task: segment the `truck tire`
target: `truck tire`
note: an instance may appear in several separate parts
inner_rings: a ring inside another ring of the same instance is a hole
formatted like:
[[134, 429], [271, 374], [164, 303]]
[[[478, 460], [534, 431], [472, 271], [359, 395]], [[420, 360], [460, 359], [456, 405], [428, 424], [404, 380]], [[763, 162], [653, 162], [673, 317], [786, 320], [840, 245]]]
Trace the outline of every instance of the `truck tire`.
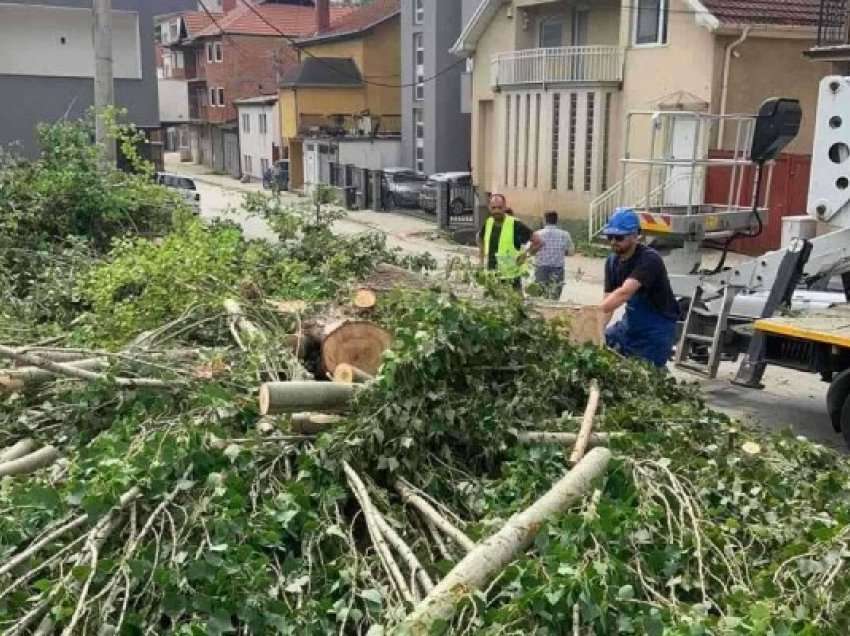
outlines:
[[850, 447], [850, 396], [845, 401], [841, 411], [840, 419], [841, 421], [841, 426], [840, 431], [848, 447]]
[[846, 369], [834, 377], [828, 389], [826, 399], [828, 412], [833, 426], [836, 432], [842, 432], [844, 429], [844, 424], [845, 420], [843, 414], [850, 391], [850, 369]]

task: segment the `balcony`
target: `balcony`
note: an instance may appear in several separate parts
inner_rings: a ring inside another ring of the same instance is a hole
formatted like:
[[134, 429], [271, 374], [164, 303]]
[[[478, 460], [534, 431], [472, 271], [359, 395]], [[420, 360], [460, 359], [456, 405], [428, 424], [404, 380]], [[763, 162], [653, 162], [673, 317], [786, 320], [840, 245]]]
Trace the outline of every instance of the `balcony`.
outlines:
[[828, 61], [845, 61], [850, 60], [850, 8], [848, 0], [820, 0], [818, 19], [818, 28], [817, 45], [804, 53], [810, 58]]
[[558, 84], [620, 83], [623, 77], [624, 50], [616, 46], [594, 45], [520, 50], [498, 54], [492, 60], [491, 85], [496, 88]]
[[320, 115], [300, 114], [298, 120], [298, 136], [303, 137], [399, 137], [401, 133], [401, 117], [397, 115], [364, 116], [358, 115]]

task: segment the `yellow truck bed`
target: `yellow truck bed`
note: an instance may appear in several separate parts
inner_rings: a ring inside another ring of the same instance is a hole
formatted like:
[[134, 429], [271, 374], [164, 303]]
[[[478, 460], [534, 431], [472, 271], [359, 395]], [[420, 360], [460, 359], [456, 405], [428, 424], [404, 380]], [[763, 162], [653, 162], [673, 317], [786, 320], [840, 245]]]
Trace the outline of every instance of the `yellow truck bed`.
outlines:
[[785, 336], [803, 340], [850, 348], [850, 304], [844, 304], [832, 308], [813, 311], [794, 316], [780, 316], [756, 321], [754, 325], [755, 329], [768, 334]]

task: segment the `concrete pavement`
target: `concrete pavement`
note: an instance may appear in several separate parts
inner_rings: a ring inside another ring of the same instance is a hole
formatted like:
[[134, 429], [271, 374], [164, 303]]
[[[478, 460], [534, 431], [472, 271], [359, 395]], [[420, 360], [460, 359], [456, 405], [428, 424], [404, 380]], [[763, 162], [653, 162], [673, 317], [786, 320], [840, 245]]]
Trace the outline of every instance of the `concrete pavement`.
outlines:
[[[779, 368], [768, 368], [764, 382], [766, 388], [760, 391], [736, 387], [729, 382], [737, 369], [737, 363], [722, 363], [717, 380], [706, 380], [675, 369], [672, 374], [683, 381], [699, 383], [709, 404], [734, 418], [755, 423], [773, 430], [791, 429], [794, 433], [842, 450], [846, 448], [842, 438], [833, 431], [825, 408], [826, 385], [817, 376]], [[402, 214], [366, 211], [350, 212], [333, 226], [336, 231], [345, 234], [355, 234], [367, 231], [378, 231], [387, 235], [387, 244], [408, 253], [429, 252], [441, 266], [453, 258], [477, 260], [477, 250], [449, 242], [437, 229], [435, 223]], [[275, 236], [262, 220], [250, 217], [242, 210], [241, 202], [246, 192], [262, 191], [260, 184], [243, 184], [228, 176], [214, 175], [192, 164], [167, 162], [165, 169], [195, 177], [201, 197], [203, 218], [229, 218], [241, 224], [248, 237], [274, 240]], [[567, 281], [561, 300], [583, 305], [598, 303], [601, 298], [605, 259], [576, 256], [567, 260]], [[283, 193], [284, 198], [295, 203], [304, 199], [293, 194]]]

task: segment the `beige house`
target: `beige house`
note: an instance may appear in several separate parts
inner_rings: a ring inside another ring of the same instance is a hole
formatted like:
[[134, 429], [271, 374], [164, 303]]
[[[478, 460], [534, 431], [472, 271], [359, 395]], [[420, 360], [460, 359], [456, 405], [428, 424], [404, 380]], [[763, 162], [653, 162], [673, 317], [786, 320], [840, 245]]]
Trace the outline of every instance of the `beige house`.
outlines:
[[[667, 110], [721, 113], [755, 113], [764, 98], [779, 96], [800, 98], [804, 113], [803, 130], [786, 152], [811, 154], [818, 81], [831, 70], [828, 63], [808, 60], [803, 53], [816, 43], [819, 0], [593, 0], [483, 0], [453, 47], [453, 53], [468, 58], [472, 89], [472, 164], [475, 183], [484, 192], [503, 192], [518, 215], [535, 221], [545, 209], [557, 209], [564, 218], [587, 220], [589, 208], [610, 202], [621, 175], [627, 112]], [[662, 136], [665, 151], [674, 156], [695, 145], [693, 123], [682, 122]], [[712, 131], [703, 131], [705, 151], [734, 145], [736, 127], [715, 125]], [[629, 126], [630, 150], [640, 153], [649, 143], [648, 127]]]

